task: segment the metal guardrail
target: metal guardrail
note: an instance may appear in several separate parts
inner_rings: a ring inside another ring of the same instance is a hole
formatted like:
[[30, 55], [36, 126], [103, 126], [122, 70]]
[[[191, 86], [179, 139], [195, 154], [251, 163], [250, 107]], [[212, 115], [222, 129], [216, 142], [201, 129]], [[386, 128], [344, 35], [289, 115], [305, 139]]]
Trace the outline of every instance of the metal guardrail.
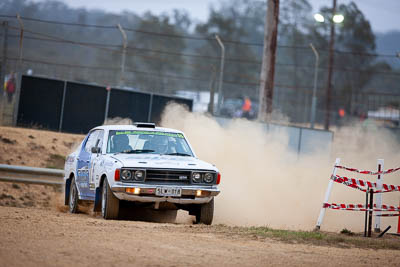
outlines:
[[64, 174], [64, 170], [56, 169], [41, 168], [22, 166], [10, 165], [0, 164], [0, 181], [5, 182], [10, 182], [27, 183], [49, 185], [61, 185], [65, 182], [63, 180]]

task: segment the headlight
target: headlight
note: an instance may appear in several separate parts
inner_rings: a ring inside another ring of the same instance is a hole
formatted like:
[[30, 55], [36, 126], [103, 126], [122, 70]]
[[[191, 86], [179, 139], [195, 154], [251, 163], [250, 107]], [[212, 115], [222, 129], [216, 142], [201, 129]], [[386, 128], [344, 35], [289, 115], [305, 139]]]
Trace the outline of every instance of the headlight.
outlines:
[[135, 180], [143, 180], [144, 176], [144, 171], [139, 170], [137, 171], [136, 171], [134, 176]]
[[122, 180], [127, 180], [131, 179], [132, 175], [131, 171], [127, 170], [123, 170], [121, 173], [121, 176]]
[[212, 183], [214, 179], [214, 175], [211, 173], [206, 173], [204, 176], [204, 181], [207, 183]]
[[192, 178], [193, 182], [197, 182], [195, 183], [201, 182], [201, 175], [200, 173], [196, 173], [196, 172], [192, 174]]

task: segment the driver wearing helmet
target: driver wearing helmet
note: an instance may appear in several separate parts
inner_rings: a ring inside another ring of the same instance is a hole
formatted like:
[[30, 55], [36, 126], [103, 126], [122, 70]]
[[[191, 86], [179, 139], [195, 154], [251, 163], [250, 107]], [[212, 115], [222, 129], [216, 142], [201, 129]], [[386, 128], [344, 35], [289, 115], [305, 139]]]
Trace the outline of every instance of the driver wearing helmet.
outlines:
[[152, 139], [151, 141], [154, 148], [155, 152], [159, 154], [163, 154], [167, 153], [168, 149], [168, 137], [166, 136], [159, 136], [155, 135]]
[[127, 135], [123, 134], [124, 135], [115, 135], [112, 140], [113, 142], [112, 153], [114, 153], [126, 151], [132, 150], [132, 148], [129, 144], [129, 139]]

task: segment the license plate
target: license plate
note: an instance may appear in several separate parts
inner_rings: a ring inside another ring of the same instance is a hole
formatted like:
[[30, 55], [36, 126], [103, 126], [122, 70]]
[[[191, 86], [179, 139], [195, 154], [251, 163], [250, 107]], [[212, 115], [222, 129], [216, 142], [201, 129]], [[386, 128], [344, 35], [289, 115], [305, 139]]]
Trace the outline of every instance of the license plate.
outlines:
[[155, 194], [158, 196], [169, 196], [180, 197], [181, 195], [181, 188], [175, 187], [157, 187], [156, 190]]

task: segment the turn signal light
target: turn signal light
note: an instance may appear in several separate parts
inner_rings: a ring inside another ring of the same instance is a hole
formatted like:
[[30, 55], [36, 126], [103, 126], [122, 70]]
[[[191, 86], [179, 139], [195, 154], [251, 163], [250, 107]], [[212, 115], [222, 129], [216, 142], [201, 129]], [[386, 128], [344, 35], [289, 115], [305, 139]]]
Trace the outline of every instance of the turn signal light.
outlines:
[[139, 188], [127, 188], [126, 187], [125, 192], [133, 194], [138, 195], [140, 194], [140, 190], [142, 189]]
[[120, 181], [120, 169], [116, 169], [115, 171], [114, 180], [116, 181]]
[[217, 185], [220, 184], [221, 176], [221, 175], [219, 172], [218, 174], [216, 183]]
[[198, 197], [202, 195], [202, 190], [197, 190], [196, 192], [196, 196], [198, 196]]

